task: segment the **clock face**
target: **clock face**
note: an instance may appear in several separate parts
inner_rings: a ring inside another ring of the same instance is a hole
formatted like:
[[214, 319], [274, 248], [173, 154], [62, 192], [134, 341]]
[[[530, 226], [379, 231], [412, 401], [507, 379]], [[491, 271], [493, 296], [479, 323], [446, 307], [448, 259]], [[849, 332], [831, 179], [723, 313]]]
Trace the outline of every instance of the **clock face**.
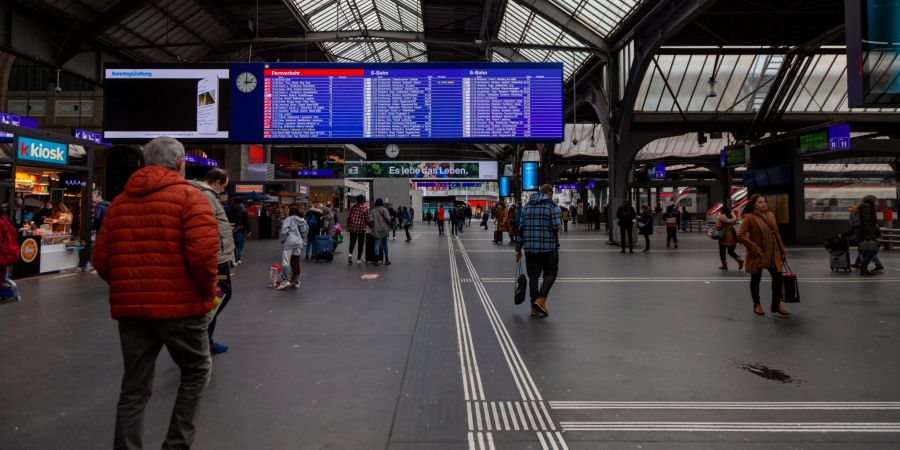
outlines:
[[253, 73], [249, 72], [244, 72], [239, 74], [236, 80], [236, 85], [239, 91], [246, 93], [252, 92], [256, 88], [257, 84], [257, 78]]
[[386, 156], [390, 158], [396, 158], [399, 154], [399, 146], [396, 144], [389, 144], [386, 148]]

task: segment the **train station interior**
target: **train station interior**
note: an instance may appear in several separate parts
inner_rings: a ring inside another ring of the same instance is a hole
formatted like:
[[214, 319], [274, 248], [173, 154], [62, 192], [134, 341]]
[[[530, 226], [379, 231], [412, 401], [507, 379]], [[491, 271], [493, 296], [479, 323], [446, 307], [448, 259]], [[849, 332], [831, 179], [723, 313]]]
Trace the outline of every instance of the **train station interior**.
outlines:
[[900, 4], [889, 0], [84, 0], [9, 0], [0, 5], [0, 443], [0, 449], [194, 448], [199, 449], [900, 449], [900, 100]]

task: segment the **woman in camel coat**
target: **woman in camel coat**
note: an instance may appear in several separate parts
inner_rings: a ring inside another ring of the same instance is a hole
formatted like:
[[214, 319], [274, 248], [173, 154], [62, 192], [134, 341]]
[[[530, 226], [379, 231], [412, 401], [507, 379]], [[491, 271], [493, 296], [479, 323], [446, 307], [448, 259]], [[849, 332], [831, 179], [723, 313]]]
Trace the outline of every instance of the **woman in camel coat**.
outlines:
[[781, 272], [787, 253], [779, 232], [775, 216], [768, 209], [766, 198], [759, 194], [754, 194], [749, 200], [742, 214], [743, 221], [738, 234], [738, 239], [747, 249], [744, 270], [751, 275], [751, 294], [754, 305], [754, 312], [759, 315], [764, 315], [764, 311], [761, 306], [759, 289], [763, 269], [767, 270], [772, 278], [772, 295], [771, 312], [783, 315], [790, 315], [781, 304], [782, 295], [782, 279]]
[[721, 238], [718, 242], [721, 263], [720, 270], [728, 270], [726, 251], [738, 264], [738, 270], [743, 270], [744, 260], [735, 252], [735, 248], [738, 242], [737, 232], [734, 227], [737, 222], [737, 216], [733, 214], [729, 206], [723, 206], [721, 212], [717, 216], [715, 228], [724, 232]]

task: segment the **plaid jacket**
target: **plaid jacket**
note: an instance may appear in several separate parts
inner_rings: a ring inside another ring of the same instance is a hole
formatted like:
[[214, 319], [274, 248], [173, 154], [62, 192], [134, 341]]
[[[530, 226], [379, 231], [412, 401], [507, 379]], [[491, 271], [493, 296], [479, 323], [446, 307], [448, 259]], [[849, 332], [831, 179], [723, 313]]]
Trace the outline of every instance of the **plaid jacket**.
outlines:
[[540, 193], [535, 193], [530, 197], [529, 201], [521, 210], [516, 239], [516, 251], [523, 250], [527, 253], [538, 253], [554, 251], [558, 248], [558, 233], [561, 226], [561, 213], [559, 207], [552, 203], [549, 197]]
[[353, 205], [352, 205], [349, 211], [347, 219], [347, 230], [352, 233], [365, 233], [367, 229], [367, 221], [369, 213], [369, 208], [367, 204], [363, 203], [358, 203]]

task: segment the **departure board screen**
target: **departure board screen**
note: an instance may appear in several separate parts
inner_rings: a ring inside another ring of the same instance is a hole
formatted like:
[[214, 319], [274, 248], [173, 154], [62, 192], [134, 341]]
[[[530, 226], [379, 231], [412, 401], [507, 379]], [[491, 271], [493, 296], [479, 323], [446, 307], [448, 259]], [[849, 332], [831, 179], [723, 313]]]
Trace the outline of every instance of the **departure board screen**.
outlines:
[[252, 111], [257, 103], [262, 105], [261, 116], [256, 124], [248, 123], [253, 114], [233, 126], [234, 139], [269, 142], [414, 142], [429, 141], [454, 142], [561, 142], [563, 133], [562, 64], [483, 63], [471, 64], [259, 64], [232, 64], [233, 78], [249, 72], [260, 84], [259, 92], [243, 92], [236, 87], [232, 97], [239, 111]]
[[421, 142], [462, 143], [562, 142], [563, 136], [563, 72], [561, 63], [395, 63], [375, 64], [311, 63], [235, 63], [229, 64], [105, 65], [104, 138], [113, 142], [141, 142], [162, 134], [193, 142], [272, 143], [388, 143]]

